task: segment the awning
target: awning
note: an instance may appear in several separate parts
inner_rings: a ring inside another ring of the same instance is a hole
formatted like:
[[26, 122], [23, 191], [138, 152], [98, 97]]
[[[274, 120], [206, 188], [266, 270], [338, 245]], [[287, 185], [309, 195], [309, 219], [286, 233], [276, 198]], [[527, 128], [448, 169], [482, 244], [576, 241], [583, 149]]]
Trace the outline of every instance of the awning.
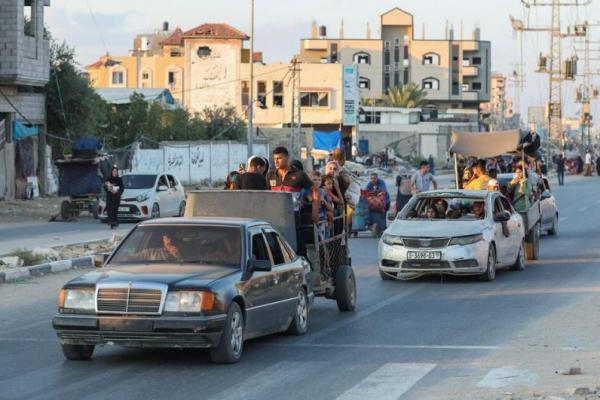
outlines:
[[39, 132], [38, 128], [34, 126], [35, 127], [28, 127], [17, 121], [13, 121], [13, 141], [17, 141], [24, 138], [32, 136], [38, 136]]
[[323, 132], [314, 130], [313, 135], [313, 149], [328, 151], [331, 151], [335, 149], [340, 147], [341, 131]]
[[452, 132], [451, 141], [449, 152], [465, 156], [471, 156], [481, 158], [488, 158], [516, 151], [520, 143], [520, 133], [518, 129], [513, 130], [489, 132]]

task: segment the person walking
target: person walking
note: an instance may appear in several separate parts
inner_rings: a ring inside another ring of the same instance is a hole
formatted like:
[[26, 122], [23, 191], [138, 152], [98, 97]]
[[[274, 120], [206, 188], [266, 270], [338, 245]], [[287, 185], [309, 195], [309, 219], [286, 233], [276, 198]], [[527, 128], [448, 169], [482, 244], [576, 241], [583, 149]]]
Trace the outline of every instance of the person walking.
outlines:
[[558, 181], [559, 186], [565, 185], [564, 184], [565, 162], [564, 154], [560, 153], [556, 159], [556, 166]]
[[412, 182], [412, 192], [417, 193], [429, 191], [431, 183], [435, 189], [439, 188], [438, 187], [437, 182], [434, 177], [430, 172], [430, 167], [428, 161], [422, 161], [419, 166], [419, 170], [414, 174], [411, 180]]
[[585, 157], [585, 163], [584, 172], [584, 176], [592, 176], [592, 155], [590, 150], [589, 148], [586, 152]]
[[120, 203], [121, 196], [124, 190], [123, 180], [121, 178], [118, 174], [118, 170], [115, 165], [111, 170], [110, 177], [105, 182], [105, 186], [107, 194], [106, 199], [106, 210], [108, 218], [108, 223], [111, 229], [113, 229], [118, 226], [118, 210]]

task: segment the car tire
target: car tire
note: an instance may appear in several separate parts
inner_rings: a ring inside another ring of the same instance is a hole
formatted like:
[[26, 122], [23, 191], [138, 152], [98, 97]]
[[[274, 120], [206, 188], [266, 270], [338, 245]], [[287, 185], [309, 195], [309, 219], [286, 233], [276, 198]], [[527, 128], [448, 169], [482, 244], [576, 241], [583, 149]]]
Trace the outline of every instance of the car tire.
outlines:
[[379, 272], [381, 279], [385, 281], [388, 280], [396, 280], [395, 277], [390, 275], [390, 274], [397, 275], [396, 273], [388, 273], [381, 270], [379, 270]]
[[525, 253], [527, 260], [538, 260], [539, 258], [540, 233], [541, 228], [539, 223], [534, 226], [532, 230], [528, 235], [528, 240], [526, 241], [525, 248], [526, 252]]
[[230, 306], [218, 346], [210, 349], [210, 355], [211, 359], [214, 363], [227, 364], [236, 363], [241, 359], [244, 341], [244, 317], [239, 305], [234, 300]]
[[558, 231], [558, 214], [555, 214], [553, 221], [552, 228], [547, 231], [549, 235], [553, 235], [551, 236], [557, 235]]
[[65, 221], [69, 221], [72, 219], [71, 217], [70, 202], [67, 200], [63, 200], [61, 203], [61, 218]]
[[494, 245], [490, 245], [488, 253], [487, 263], [486, 270], [483, 274], [479, 275], [478, 277], [480, 281], [490, 282], [495, 279], [496, 271], [496, 253]]
[[509, 268], [513, 271], [523, 271], [525, 268], [525, 245], [522, 241], [520, 247], [515, 263]]
[[76, 361], [81, 361], [90, 360], [93, 354], [95, 347], [94, 345], [79, 345], [65, 344], [61, 344], [62, 350], [65, 358], [69, 360]]
[[352, 268], [346, 265], [341, 265], [336, 272], [335, 283], [335, 296], [339, 311], [354, 311], [356, 304], [356, 280]]
[[307, 332], [308, 326], [308, 299], [305, 291], [302, 287], [298, 293], [296, 306], [292, 321], [286, 333], [297, 336], [303, 335]]
[[186, 203], [187, 202], [183, 201], [180, 203], [178, 216], [181, 217], [183, 217], [185, 213]]
[[161, 218], [160, 217], [160, 208], [158, 204], [156, 203], [154, 203], [151, 210], [151, 219]]

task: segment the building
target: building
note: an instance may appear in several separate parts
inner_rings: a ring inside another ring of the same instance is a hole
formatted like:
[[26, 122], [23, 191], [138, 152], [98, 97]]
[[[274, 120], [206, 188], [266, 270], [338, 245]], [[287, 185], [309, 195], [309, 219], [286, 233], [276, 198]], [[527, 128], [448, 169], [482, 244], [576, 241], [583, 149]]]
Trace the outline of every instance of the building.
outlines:
[[[49, 80], [49, 42], [44, 30], [44, 7], [49, 6], [49, 0], [0, 0], [0, 163], [6, 171], [0, 175], [0, 198], [15, 198], [16, 182], [23, 182], [27, 177], [38, 175], [40, 184], [44, 190], [46, 152], [45, 135], [38, 135], [38, 128], [44, 128], [46, 123], [45, 96], [42, 89]], [[22, 142], [18, 147], [14, 141], [16, 129], [22, 137]], [[14, 163], [17, 158], [26, 162]]]
[[491, 42], [480, 40], [480, 30], [476, 28], [471, 39], [456, 38], [453, 29], [447, 29], [446, 39], [441, 40], [419, 39], [415, 37], [413, 16], [397, 7], [381, 15], [381, 38], [372, 38], [368, 27], [366, 38], [344, 38], [342, 28], [338, 38], [327, 37], [327, 29], [323, 26], [318, 28], [313, 22], [311, 38], [301, 40], [300, 49], [300, 58], [303, 62], [357, 64], [359, 72], [360, 97], [381, 98], [391, 88], [413, 82], [428, 92], [427, 101], [429, 106], [443, 110], [454, 108], [478, 109], [481, 103], [490, 101], [491, 86]]
[[513, 128], [511, 124], [515, 116], [512, 99], [507, 96], [507, 78], [503, 75], [499, 73], [492, 73], [491, 82], [491, 92], [490, 101], [481, 104], [481, 111], [489, 123], [490, 130], [496, 130], [509, 129]]
[[[250, 51], [246, 47], [248, 35], [226, 24], [204, 24], [186, 31], [179, 28], [171, 31], [166, 22], [160, 30], [137, 35], [133, 42], [134, 48], [127, 56], [103, 56], [96, 62], [86, 67], [92, 85], [96, 88], [117, 88], [133, 90], [137, 88], [168, 88], [176, 100], [191, 112], [198, 112], [208, 106], [234, 106], [241, 117], [246, 118], [249, 101]], [[282, 128], [296, 124], [326, 131], [340, 130], [350, 137], [355, 122], [347, 114], [357, 113], [358, 105], [357, 78], [344, 81], [357, 68], [341, 64], [301, 63], [295, 66], [291, 62], [266, 64], [262, 62], [262, 53], [254, 53], [252, 59], [254, 67], [254, 123], [257, 127]]]

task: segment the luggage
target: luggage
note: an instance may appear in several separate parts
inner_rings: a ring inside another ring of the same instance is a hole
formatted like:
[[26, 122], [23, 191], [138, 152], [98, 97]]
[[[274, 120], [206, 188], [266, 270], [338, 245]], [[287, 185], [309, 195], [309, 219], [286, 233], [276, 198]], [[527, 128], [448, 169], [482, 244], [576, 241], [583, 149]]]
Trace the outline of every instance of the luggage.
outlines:
[[385, 213], [386, 209], [386, 196], [384, 192], [371, 192], [367, 198], [368, 205], [369, 211], [379, 213]]

